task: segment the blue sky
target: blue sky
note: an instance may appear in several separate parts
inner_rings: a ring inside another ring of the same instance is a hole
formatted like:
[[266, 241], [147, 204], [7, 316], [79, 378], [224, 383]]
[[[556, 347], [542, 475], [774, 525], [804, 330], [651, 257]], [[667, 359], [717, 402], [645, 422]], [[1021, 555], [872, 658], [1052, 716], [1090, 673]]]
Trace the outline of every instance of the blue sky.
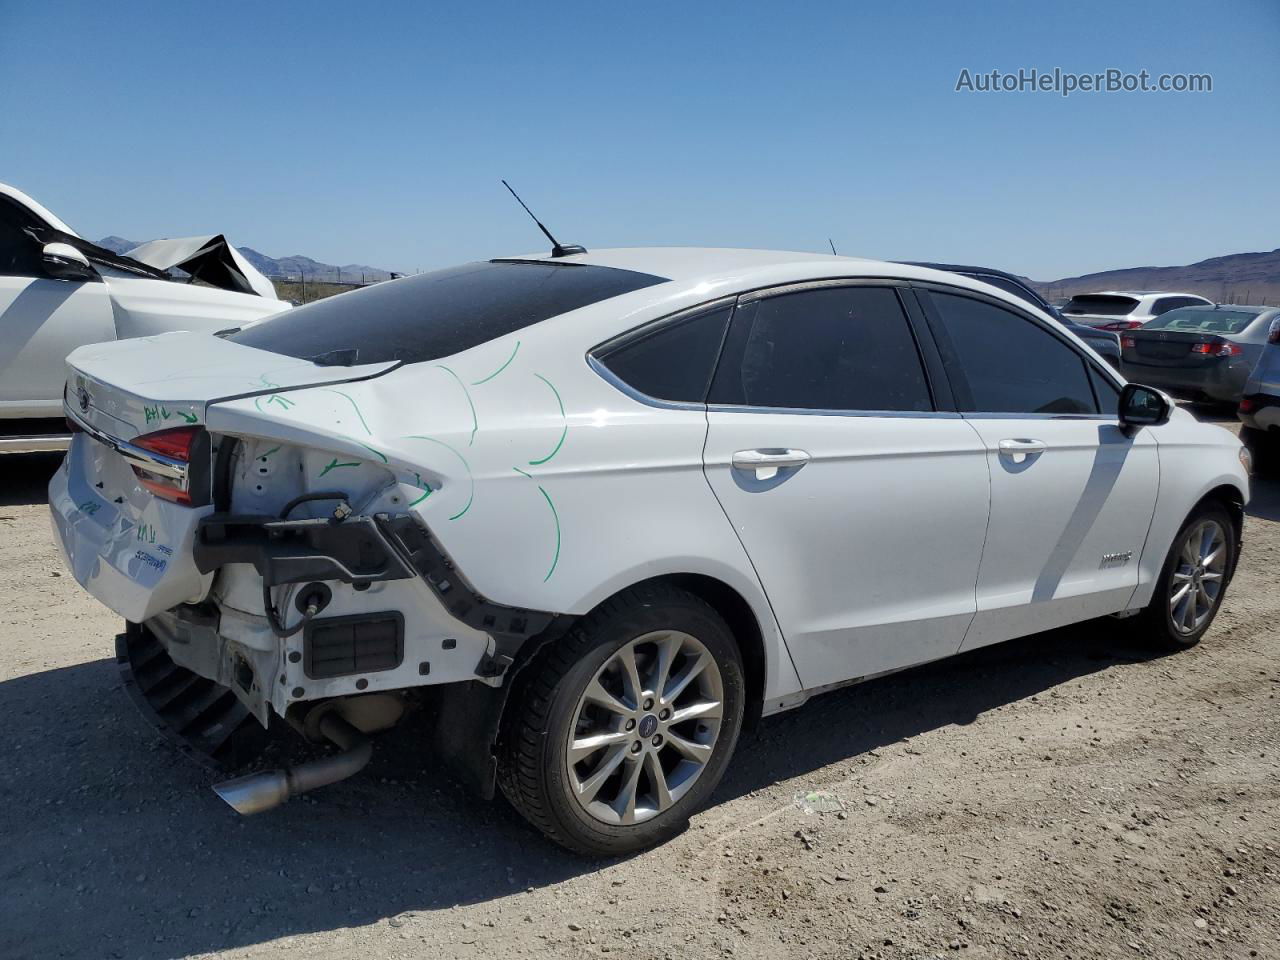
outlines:
[[[592, 247], [678, 243], [823, 250], [830, 235], [842, 254], [989, 263], [1043, 280], [1118, 266], [1184, 263], [1216, 255], [1280, 247], [1280, 2], [1270, 0], [1032, 3], [692, 3], [451, 5], [420, 3], [35, 3], [0, 0], [0, 178], [32, 194], [88, 238], [114, 233], [136, 239], [219, 231], [273, 256], [295, 254], [409, 270], [541, 249], [545, 244], [497, 182], [507, 177], [562, 240]], [[956, 93], [960, 70], [1014, 72], [1020, 67], [1088, 73], [1108, 68], [1212, 74], [1210, 94], [1142, 93]]]

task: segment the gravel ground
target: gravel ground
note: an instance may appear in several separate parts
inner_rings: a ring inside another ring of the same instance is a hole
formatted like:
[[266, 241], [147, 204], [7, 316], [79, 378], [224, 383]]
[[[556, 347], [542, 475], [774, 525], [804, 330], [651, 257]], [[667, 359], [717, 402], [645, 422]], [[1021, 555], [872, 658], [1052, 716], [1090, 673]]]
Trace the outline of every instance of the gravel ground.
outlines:
[[624, 860], [592, 864], [566, 856], [531, 831], [504, 804], [477, 802], [430, 768], [411, 727], [384, 737], [366, 773], [258, 818], [238, 818], [208, 789], [212, 776], [179, 756], [141, 721], [119, 684], [111, 644], [120, 623], [63, 573], [49, 534], [43, 490], [56, 458], [0, 459], [0, 700], [7, 731], [0, 778], [0, 957], [420, 957], [596, 956], [653, 957], [1280, 957], [1280, 719], [1276, 710], [1280, 683], [1280, 483], [1258, 481], [1247, 521], [1243, 563], [1217, 623], [1198, 649], [1156, 658], [1127, 642], [1124, 622], [1095, 623], [1022, 640], [822, 697], [745, 737], [726, 781], [689, 831], [663, 848]]

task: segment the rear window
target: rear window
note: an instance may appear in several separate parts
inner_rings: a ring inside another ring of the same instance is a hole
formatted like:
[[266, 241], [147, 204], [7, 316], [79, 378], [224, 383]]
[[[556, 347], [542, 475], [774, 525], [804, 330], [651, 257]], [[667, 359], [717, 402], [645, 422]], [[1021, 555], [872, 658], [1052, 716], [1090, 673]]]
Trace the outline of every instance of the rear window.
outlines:
[[1208, 333], [1232, 335], [1242, 333], [1260, 314], [1252, 312], [1184, 307], [1167, 312], [1146, 323], [1142, 329], [1157, 329], [1198, 333]]
[[1113, 295], [1085, 294], [1072, 297], [1062, 309], [1062, 313], [1069, 315], [1123, 316], [1133, 312], [1138, 303], [1136, 298]]
[[283, 313], [230, 336], [230, 340], [251, 347], [320, 363], [347, 365], [393, 361], [416, 363], [445, 357], [570, 311], [666, 281], [666, 278], [620, 269], [582, 264], [529, 261], [492, 261], [473, 263], [378, 284], [316, 302]]

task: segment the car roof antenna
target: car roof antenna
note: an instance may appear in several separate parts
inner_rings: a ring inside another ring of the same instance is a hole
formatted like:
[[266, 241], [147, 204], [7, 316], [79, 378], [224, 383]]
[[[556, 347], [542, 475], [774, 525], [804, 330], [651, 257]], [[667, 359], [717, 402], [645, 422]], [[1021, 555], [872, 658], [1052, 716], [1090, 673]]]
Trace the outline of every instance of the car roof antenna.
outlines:
[[537, 218], [504, 178], [501, 182], [535, 223], [540, 230], [553, 244], [551, 258], [558, 258], [587, 252], [585, 247], [573, 244], [561, 245], [550, 232]]
[[828, 238], [829, 245], [831, 249], [833, 255], [839, 256], [831, 238]]

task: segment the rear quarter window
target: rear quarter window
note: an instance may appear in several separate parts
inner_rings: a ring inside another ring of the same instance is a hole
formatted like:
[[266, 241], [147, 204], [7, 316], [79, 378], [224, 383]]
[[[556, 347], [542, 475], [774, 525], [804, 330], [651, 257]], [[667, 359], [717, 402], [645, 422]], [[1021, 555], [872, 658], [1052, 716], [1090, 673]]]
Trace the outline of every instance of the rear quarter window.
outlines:
[[619, 343], [604, 346], [593, 353], [596, 360], [618, 379], [640, 393], [652, 398], [675, 402], [704, 403], [732, 310], [732, 305], [725, 305], [657, 326], [651, 330], [640, 330]]
[[233, 342], [287, 356], [325, 363], [348, 365], [394, 361], [416, 363], [446, 357], [561, 314], [663, 282], [666, 278], [634, 271], [585, 264], [536, 261], [493, 261], [468, 264], [382, 283], [322, 300], [285, 312], [228, 337]]

